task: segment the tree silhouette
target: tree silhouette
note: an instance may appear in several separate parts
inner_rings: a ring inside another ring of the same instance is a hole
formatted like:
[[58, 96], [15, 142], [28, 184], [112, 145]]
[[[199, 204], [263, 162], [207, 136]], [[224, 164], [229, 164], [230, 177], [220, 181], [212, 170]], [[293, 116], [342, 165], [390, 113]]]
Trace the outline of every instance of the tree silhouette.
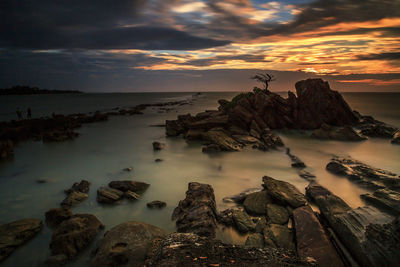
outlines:
[[264, 74], [259, 73], [255, 75], [250, 78], [256, 80], [259, 82], [265, 85], [265, 90], [268, 90], [269, 82], [274, 81], [276, 80], [274, 76], [271, 74], [266, 73]]

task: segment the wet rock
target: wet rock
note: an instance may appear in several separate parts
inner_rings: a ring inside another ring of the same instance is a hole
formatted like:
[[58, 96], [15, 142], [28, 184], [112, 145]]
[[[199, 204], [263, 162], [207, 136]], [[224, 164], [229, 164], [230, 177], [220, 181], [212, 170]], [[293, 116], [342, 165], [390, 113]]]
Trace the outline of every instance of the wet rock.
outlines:
[[215, 199], [213, 188], [207, 184], [202, 184], [195, 182], [191, 182], [188, 186], [188, 190], [186, 193], [186, 198], [180, 201], [178, 205], [173, 212], [172, 219], [176, 221], [177, 231], [179, 232], [194, 233], [202, 236], [215, 237], [217, 225], [217, 215]]
[[66, 207], [71, 207], [80, 203], [84, 200], [88, 198], [88, 194], [77, 191], [71, 191], [73, 192], [69, 193], [67, 197], [62, 201], [61, 206]]
[[63, 221], [67, 220], [71, 218], [73, 214], [70, 208], [54, 208], [52, 209], [51, 209], [45, 213], [46, 223], [51, 226], [57, 226]]
[[299, 175], [302, 179], [303, 178], [308, 181], [312, 181], [316, 179], [316, 176], [312, 174], [307, 171], [303, 170], [300, 170]]
[[124, 168], [123, 171], [128, 172], [134, 171], [133, 170], [133, 168], [131, 167], [126, 167], [128, 168]]
[[244, 145], [251, 145], [258, 144], [258, 145], [262, 144], [260, 140], [257, 138], [252, 136], [246, 135], [233, 135], [232, 137], [238, 142]]
[[202, 147], [202, 152], [205, 153], [213, 153], [222, 151], [222, 149], [218, 146], [220, 145], [214, 144], [208, 144], [210, 145], [206, 145]]
[[105, 187], [100, 187], [97, 191], [97, 201], [100, 203], [111, 204], [116, 202], [122, 199], [122, 197], [124, 194], [125, 193], [121, 191], [116, 189]]
[[155, 162], [158, 163], [163, 161], [163, 159], [155, 159]]
[[263, 232], [264, 238], [265, 246], [267, 246], [275, 248], [282, 248], [295, 251], [295, 246], [293, 233], [291, 229], [290, 229], [286, 226], [275, 224], [271, 224], [266, 227], [265, 227]]
[[184, 133], [185, 129], [183, 125], [177, 120], [166, 120], [166, 135], [169, 136], [177, 136], [183, 133]]
[[392, 140], [391, 141], [392, 144], [400, 144], [400, 131], [396, 131], [393, 136]]
[[97, 248], [95, 249], [91, 263], [91, 266], [145, 266], [145, 261], [154, 242], [161, 239], [166, 235], [165, 231], [157, 227], [144, 223], [131, 221], [120, 224], [107, 231], [104, 236], [100, 241]]
[[42, 228], [42, 221], [37, 219], [24, 219], [16, 221], [6, 224], [0, 225], [0, 262], [2, 261], [15, 251], [14, 250], [26, 242], [34, 237]]
[[71, 188], [64, 191], [68, 194], [71, 193], [73, 191], [77, 191], [83, 193], [87, 193], [89, 192], [89, 188], [90, 184], [87, 180], [81, 180], [81, 182], [77, 183], [77, 182], [73, 184]]
[[[374, 208], [369, 206], [352, 209], [341, 199], [326, 189], [314, 182], [306, 188], [307, 195], [311, 197], [319, 208], [323, 216], [346, 247], [360, 264], [364, 266], [395, 266], [393, 258], [395, 260], [394, 249], [387, 245], [392, 241], [386, 242], [378, 236], [393, 235], [392, 240], [400, 240], [399, 231], [390, 232], [395, 229], [385, 229], [381, 224], [387, 224], [392, 221], [392, 217], [382, 213]], [[367, 229], [373, 229], [374, 234], [370, 236]]]
[[262, 266], [305, 266], [310, 265], [303, 261], [298, 259], [293, 252], [281, 249], [243, 247], [230, 244], [225, 244], [218, 240], [201, 237], [197, 235], [189, 233], [174, 233], [167, 236], [161, 243], [159, 248], [152, 258], [147, 262], [147, 266], [167, 267], [168, 266], [183, 266], [187, 267], [202, 266], [247, 266], [251, 267]]
[[130, 200], [136, 200], [140, 199], [140, 195], [136, 193], [129, 190], [123, 193], [123, 197]]
[[235, 223], [233, 217], [233, 213], [235, 209], [227, 209], [223, 211], [222, 211], [218, 214], [217, 221], [221, 224], [230, 227], [234, 227], [235, 225]]
[[294, 155], [290, 152], [290, 148], [286, 148], [286, 154], [288, 155], [292, 162], [291, 166], [294, 168], [298, 168], [301, 169], [306, 167], [305, 163], [298, 158], [298, 157]]
[[250, 188], [236, 195], [224, 197], [223, 200], [223, 201], [228, 203], [230, 202], [239, 203], [237, 204], [242, 204], [248, 195], [249, 195], [256, 192], [259, 192], [263, 189], [261, 188]]
[[109, 183], [109, 187], [124, 192], [128, 191], [128, 190], [136, 193], [140, 195], [144, 193], [150, 185], [146, 183], [142, 182], [135, 181], [129, 180], [123, 180], [121, 181], [113, 181]]
[[156, 151], [161, 150], [165, 147], [165, 144], [164, 144], [156, 141], [152, 143], [153, 149], [154, 150]]
[[70, 259], [74, 258], [77, 254], [87, 247], [94, 239], [100, 230], [104, 228], [100, 221], [93, 215], [89, 214], [76, 214], [69, 219], [64, 221], [57, 227], [53, 233], [50, 245], [50, 248], [52, 256], [56, 256], [62, 259]]
[[228, 123], [228, 115], [224, 114], [223, 112], [215, 111], [206, 111], [205, 114], [201, 114], [199, 117], [195, 116], [199, 119], [190, 123], [188, 127], [191, 129], [202, 129], [207, 131], [208, 130], [217, 127], [225, 127]]
[[384, 123], [380, 123], [376, 124], [369, 124], [363, 125], [360, 127], [361, 131], [361, 134], [371, 137], [388, 138], [392, 138], [394, 134], [398, 129], [395, 127], [388, 125]]
[[387, 187], [390, 188], [400, 188], [400, 178], [396, 174], [380, 169], [369, 166], [363, 163], [353, 159], [349, 158], [343, 158], [335, 157], [327, 164], [326, 169], [330, 172], [339, 175], [344, 176], [355, 182], [360, 184], [374, 189]]
[[266, 190], [272, 199], [273, 199], [279, 203], [285, 205], [289, 205], [294, 208], [306, 205], [306, 200], [304, 195], [298, 191], [296, 187], [286, 182], [277, 180], [267, 176], [263, 176], [263, 186]]
[[10, 158], [13, 156], [14, 152], [14, 148], [13, 143], [12, 141], [8, 139], [9, 140], [0, 140], [0, 161], [5, 159]]
[[233, 219], [235, 223], [237, 230], [240, 232], [246, 233], [247, 232], [254, 232], [255, 230], [255, 224], [252, 220], [251, 218], [245, 211], [241, 210], [234, 210], [232, 216]]
[[309, 257], [314, 258], [319, 266], [344, 266], [340, 258], [325, 232], [319, 221], [312, 210], [309, 206], [304, 206], [294, 210], [293, 214], [295, 229], [298, 255], [303, 258]]
[[212, 129], [205, 134], [205, 138], [211, 142], [212, 143], [218, 145], [221, 150], [224, 151], [238, 151], [241, 149], [241, 145], [236, 141], [225, 133], [223, 130], [217, 129]]
[[264, 237], [262, 234], [258, 233], [253, 233], [248, 236], [245, 243], [245, 246], [248, 247], [263, 248], [264, 246]]
[[265, 217], [259, 217], [259, 219], [256, 223], [255, 232], [258, 233], [263, 233], [263, 231], [267, 224], [267, 221]]
[[148, 206], [146, 207], [152, 208], [150, 209], [156, 208], [160, 209], [166, 207], [167, 204], [165, 202], [157, 200], [150, 202], [146, 204]]
[[370, 203], [378, 208], [388, 211], [393, 214], [399, 216], [400, 214], [400, 194], [399, 192], [387, 189], [378, 189], [372, 194], [364, 194], [360, 196], [363, 199], [369, 203]]
[[366, 138], [357, 133], [351, 126], [347, 126], [339, 128], [333, 127], [329, 125], [325, 124], [324, 124], [320, 126], [322, 127], [318, 129], [317, 129], [312, 132], [311, 136], [318, 139], [327, 139], [343, 141], [359, 141], [366, 140]]
[[248, 195], [247, 196], [244, 201], [243, 204], [246, 210], [249, 214], [264, 215], [266, 214], [267, 209], [267, 205], [272, 202], [271, 198], [270, 197], [266, 191], [262, 191], [258, 192], [255, 192]]
[[185, 135], [185, 139], [190, 140], [202, 140], [204, 139], [205, 131], [201, 129], [189, 129]]
[[272, 224], [285, 224], [287, 223], [289, 219], [289, 215], [287, 209], [284, 207], [274, 204], [268, 204], [266, 208], [267, 214], [268, 222]]

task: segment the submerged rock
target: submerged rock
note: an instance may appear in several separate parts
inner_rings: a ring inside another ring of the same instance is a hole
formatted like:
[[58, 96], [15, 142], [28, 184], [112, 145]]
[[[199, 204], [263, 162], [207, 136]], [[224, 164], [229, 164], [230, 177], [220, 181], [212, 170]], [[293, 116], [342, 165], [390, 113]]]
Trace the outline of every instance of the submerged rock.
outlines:
[[93, 258], [91, 262], [91, 266], [146, 266], [145, 262], [154, 246], [163, 239], [166, 234], [165, 231], [157, 227], [144, 223], [131, 221], [120, 224], [114, 227], [105, 233], [103, 238], [100, 241], [97, 248], [93, 251]]
[[292, 162], [291, 166], [294, 168], [300, 168], [298, 169], [306, 168], [306, 166], [304, 162], [300, 160], [297, 156], [293, 155], [290, 151], [290, 148], [286, 148], [286, 154], [288, 155]]
[[301, 170], [299, 171], [299, 175], [302, 179], [303, 178], [308, 181], [312, 181], [316, 179], [316, 176], [307, 171], [303, 170]]
[[293, 216], [295, 228], [297, 248], [298, 255], [303, 258], [311, 257], [316, 260], [316, 263], [320, 266], [344, 266], [338, 254], [333, 246], [319, 221], [310, 207], [311, 206], [304, 206], [293, 210]]
[[100, 230], [104, 228], [100, 221], [93, 215], [89, 214], [77, 214], [66, 220], [60, 223], [53, 233], [50, 245], [50, 248], [52, 256], [49, 261], [53, 262], [57, 259], [64, 262], [66, 259], [70, 259], [74, 258], [77, 254], [87, 247], [94, 239]]
[[167, 204], [165, 202], [157, 200], [150, 202], [146, 204], [148, 206], [146, 207], [152, 208], [156, 208], [160, 209], [166, 207]]
[[178, 205], [173, 212], [172, 219], [176, 221], [177, 231], [179, 232], [194, 233], [202, 236], [215, 237], [217, 225], [217, 215], [215, 199], [213, 188], [207, 184], [202, 184], [195, 182], [191, 182], [188, 186], [188, 190], [186, 193], [186, 198], [180, 201]]
[[387, 189], [377, 189], [373, 194], [369, 194], [371, 193], [361, 195], [360, 197], [378, 208], [383, 210], [388, 211], [393, 214], [399, 216], [400, 214], [400, 194], [399, 192]]
[[14, 250], [26, 242], [34, 237], [42, 228], [42, 221], [37, 219], [24, 219], [16, 221], [6, 224], [0, 225], [0, 262], [2, 261], [15, 251]]
[[159, 248], [152, 258], [148, 262], [148, 266], [166, 267], [169, 266], [183, 266], [187, 267], [202, 266], [247, 266], [251, 267], [262, 266], [308, 266], [309, 264], [303, 260], [298, 259], [293, 252], [284, 249], [262, 248], [258, 248], [237, 246], [230, 244], [225, 244], [218, 240], [203, 237], [190, 233], [174, 233], [167, 236], [161, 243]]
[[351, 180], [358, 183], [374, 189], [387, 187], [392, 189], [395, 188], [400, 188], [400, 178], [396, 174], [380, 169], [369, 166], [363, 163], [353, 159], [349, 158], [343, 158], [335, 157], [327, 164], [326, 169], [332, 173], [343, 176], [347, 177]]
[[289, 205], [294, 208], [306, 205], [306, 201], [305, 197], [297, 188], [290, 184], [286, 182], [277, 180], [267, 176], [263, 176], [263, 186], [270, 196], [276, 201], [284, 205]]

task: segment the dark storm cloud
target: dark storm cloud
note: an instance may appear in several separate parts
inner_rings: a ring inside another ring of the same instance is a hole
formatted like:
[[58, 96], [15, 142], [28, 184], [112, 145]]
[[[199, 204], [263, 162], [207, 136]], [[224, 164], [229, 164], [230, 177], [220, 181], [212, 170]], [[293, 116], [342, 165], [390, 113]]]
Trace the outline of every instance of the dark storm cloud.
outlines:
[[99, 1], [92, 0], [86, 1], [68, 0], [55, 1], [51, 0], [35, 1], [24, 0], [20, 1], [10, 0], [3, 0], [0, 4], [0, 47], [7, 48], [42, 49], [72, 49], [76, 48], [87, 49], [130, 49], [159, 50], [194, 50], [224, 45], [229, 43], [229, 41], [214, 40], [209, 38], [195, 36], [185, 32], [170, 28], [166, 25], [135, 26], [141, 9], [146, 7], [146, 1], [140, 0]]
[[357, 56], [357, 59], [362, 60], [400, 60], [400, 52], [394, 52], [392, 53], [387, 53], [373, 54], [361, 55]]

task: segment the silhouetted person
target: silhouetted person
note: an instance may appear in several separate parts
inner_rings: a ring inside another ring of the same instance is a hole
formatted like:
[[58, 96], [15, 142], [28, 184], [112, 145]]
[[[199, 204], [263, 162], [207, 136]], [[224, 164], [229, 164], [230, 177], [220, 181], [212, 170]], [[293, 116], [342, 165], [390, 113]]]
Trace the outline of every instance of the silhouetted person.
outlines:
[[30, 119], [32, 118], [32, 112], [30, 107], [28, 107], [27, 112], [27, 118]]
[[22, 112], [19, 107], [18, 107], [16, 111], [17, 116], [19, 120], [22, 120]]

